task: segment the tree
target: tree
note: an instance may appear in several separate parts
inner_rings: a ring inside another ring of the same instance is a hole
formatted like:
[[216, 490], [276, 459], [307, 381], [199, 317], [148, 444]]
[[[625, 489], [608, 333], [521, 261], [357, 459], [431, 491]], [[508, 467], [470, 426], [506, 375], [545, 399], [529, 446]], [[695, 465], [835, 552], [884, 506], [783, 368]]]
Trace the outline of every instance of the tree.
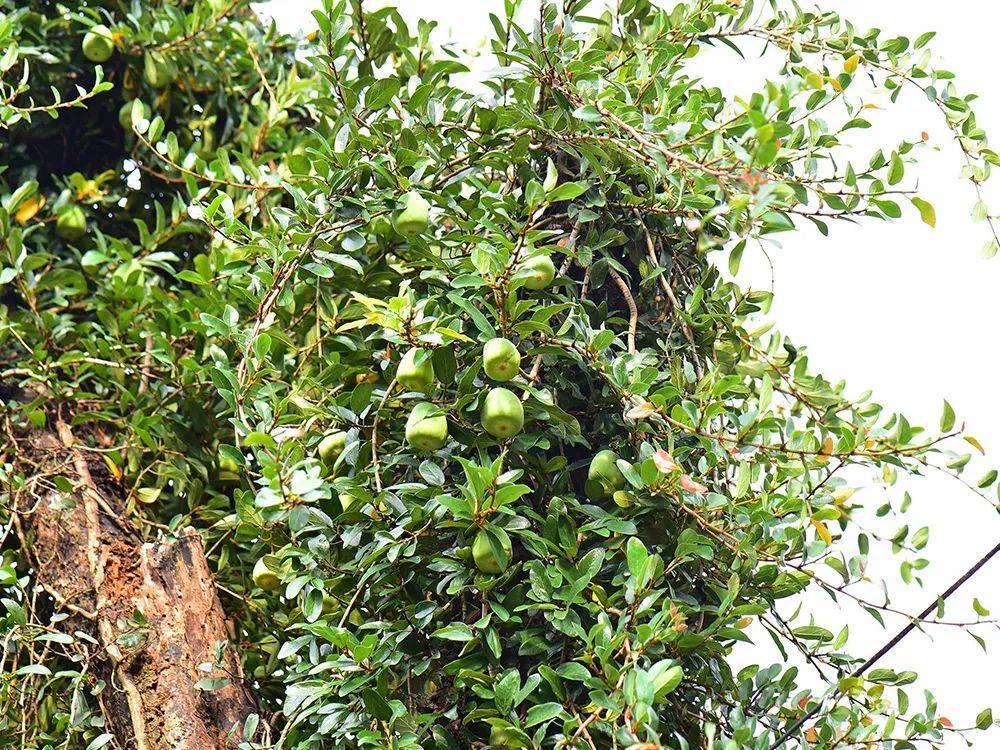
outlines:
[[[860, 31], [834, 12], [802, 11], [791, 3], [687, 1], [668, 11], [634, 0], [609, 13], [583, 0], [526, 8], [507, 0], [490, 47], [500, 64], [477, 94], [454, 83], [468, 62], [454, 47], [432, 43], [433, 22], [409, 29], [398, 12], [326, 0], [309, 38], [282, 36], [239, 0], [49, 5], [2, 0], [0, 20], [0, 256], [2, 396], [6, 399], [0, 580], [0, 747], [160, 747], [626, 748], [911, 747], [963, 731], [939, 713], [932, 695], [918, 708], [906, 690], [916, 674], [879, 668], [849, 677], [864, 658], [849, 650], [847, 626], [814, 621], [791, 604], [818, 589], [879, 619], [898, 610], [855, 593], [864, 578], [889, 579], [866, 564], [876, 546], [899, 554], [902, 581], [919, 581], [928, 529], [908, 530], [905, 498], [879, 511], [905, 519], [892, 539], [867, 533], [844, 472], [864, 469], [874, 483], [938, 466], [960, 477], [969, 458], [950, 406], [932, 432], [812, 371], [800, 347], [762, 322], [771, 296], [726, 281], [717, 263], [737, 268], [747, 243], [843, 221], [899, 219], [908, 208], [933, 227], [935, 211], [905, 181], [922, 144], [903, 141], [859, 158], [849, 136], [910, 87], [942, 110], [976, 191], [997, 161], [951, 73], [928, 64], [927, 42]], [[761, 91], [735, 99], [691, 69], [709, 46], [775, 63]], [[789, 655], [780, 663], [733, 672], [727, 657], [753, 622]], [[929, 623], [971, 628], [978, 622], [946, 617], [944, 601]], [[994, 471], [977, 482], [981, 493], [996, 485]], [[873, 101], [860, 79], [884, 90]]]

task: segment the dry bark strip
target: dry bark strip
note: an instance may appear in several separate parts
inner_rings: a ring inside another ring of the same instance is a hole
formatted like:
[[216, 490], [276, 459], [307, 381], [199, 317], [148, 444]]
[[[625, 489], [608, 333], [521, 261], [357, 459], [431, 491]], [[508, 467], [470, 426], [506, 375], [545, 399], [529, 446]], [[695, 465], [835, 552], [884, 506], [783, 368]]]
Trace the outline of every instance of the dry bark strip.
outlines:
[[[174, 541], [160, 544], [144, 543], [136, 529], [119, 510], [119, 500], [109, 488], [99, 486], [84, 455], [66, 424], [59, 422], [56, 433], [37, 433], [31, 437], [34, 455], [44, 469], [38, 476], [62, 475], [70, 480], [75, 490], [70, 499], [45, 480], [36, 483], [24, 528], [39, 583], [52, 595], [57, 607], [72, 615], [60, 627], [83, 630], [98, 639], [103, 648], [102, 675], [114, 689], [104, 703], [110, 724], [122, 747], [149, 750], [212, 750], [236, 747], [244, 719], [255, 710], [249, 692], [245, 689], [239, 664], [228, 648], [218, 655], [219, 646], [230, 637], [199, 535], [190, 528]], [[195, 684], [204, 677], [225, 677], [229, 684], [214, 690], [201, 690]], [[202, 670], [204, 664], [215, 665], [211, 671]]]

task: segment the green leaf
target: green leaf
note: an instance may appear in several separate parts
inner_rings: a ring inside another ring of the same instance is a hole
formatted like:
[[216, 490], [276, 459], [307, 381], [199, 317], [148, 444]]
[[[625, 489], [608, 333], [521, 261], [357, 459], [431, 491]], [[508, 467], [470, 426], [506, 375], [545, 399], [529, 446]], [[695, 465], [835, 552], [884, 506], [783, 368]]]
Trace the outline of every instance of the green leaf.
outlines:
[[372, 688], [365, 688], [361, 694], [366, 709], [372, 717], [381, 721], [388, 721], [392, 719], [392, 709], [383, 697], [380, 692]]
[[991, 708], [986, 708], [977, 715], [975, 724], [978, 729], [983, 730], [988, 729], [993, 723], [993, 716]]
[[588, 122], [599, 122], [602, 118], [602, 116], [598, 110], [592, 105], [586, 105], [576, 109], [573, 114], [575, 118]]
[[365, 96], [365, 107], [374, 110], [380, 109], [386, 106], [400, 90], [400, 81], [396, 78], [391, 77], [377, 80], [367, 89]]
[[896, 185], [902, 180], [904, 173], [904, 165], [898, 153], [894, 152], [890, 158], [889, 167], [887, 178], [889, 185]]
[[432, 637], [438, 638], [446, 640], [463, 642], [473, 640], [475, 635], [470, 627], [463, 623], [452, 623], [433, 632]]
[[955, 413], [949, 402], [946, 399], [943, 404], [942, 414], [940, 420], [940, 431], [944, 433], [950, 432], [955, 425], [956, 417]]
[[525, 726], [530, 727], [550, 721], [560, 715], [563, 710], [561, 704], [550, 702], [532, 706], [527, 712], [525, 719]]
[[114, 735], [110, 733], [102, 733], [88, 744], [86, 750], [97, 750], [106, 746], [114, 739]]

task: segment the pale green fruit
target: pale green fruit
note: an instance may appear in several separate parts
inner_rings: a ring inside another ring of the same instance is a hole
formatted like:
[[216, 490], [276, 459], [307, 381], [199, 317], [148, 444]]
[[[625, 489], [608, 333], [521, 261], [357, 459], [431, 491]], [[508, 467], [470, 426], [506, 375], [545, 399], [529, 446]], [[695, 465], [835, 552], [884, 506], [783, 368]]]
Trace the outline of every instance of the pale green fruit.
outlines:
[[617, 465], [618, 456], [612, 450], [606, 449], [597, 453], [591, 461], [585, 486], [586, 493], [591, 499], [600, 500], [612, 496], [618, 491], [624, 489], [626, 482], [624, 476]]
[[[483, 572], [498, 575], [506, 569], [506, 565], [502, 567], [494, 552], [486, 531], [479, 531], [475, 538], [472, 548], [473, 558], [476, 566]], [[509, 540], [505, 536], [503, 547], [508, 561], [512, 557], [512, 548]]]
[[405, 434], [407, 442], [420, 451], [429, 452], [440, 449], [446, 442], [448, 434], [447, 418], [432, 403], [422, 402], [416, 405], [411, 412], [407, 421]]
[[338, 492], [338, 500], [340, 503], [342, 511], [345, 512], [354, 504], [355, 500], [354, 496], [346, 492]]
[[218, 457], [218, 465], [219, 469], [218, 476], [219, 480], [226, 482], [237, 482], [240, 478], [240, 468], [238, 463], [233, 459], [220, 453]]
[[119, 121], [123, 128], [129, 131], [132, 131], [132, 114], [134, 109], [139, 118], [145, 118], [145, 106], [140, 100], [136, 99], [126, 102], [121, 108], [119, 112]]
[[397, 231], [404, 235], [412, 236], [423, 232], [428, 228], [430, 204], [416, 191], [410, 191], [403, 199], [404, 207], [402, 212], [395, 218], [395, 227]]
[[520, 369], [521, 356], [514, 344], [505, 338], [493, 338], [486, 343], [483, 350], [483, 359], [484, 369], [488, 377], [496, 381], [505, 382], [516, 376]]
[[330, 464], [334, 463], [344, 450], [347, 436], [346, 432], [338, 430], [325, 436], [318, 445], [318, 453], [320, 457], [325, 463]]
[[176, 75], [176, 67], [163, 53], [155, 51], [147, 51], [144, 57], [143, 70], [143, 78], [148, 85], [155, 88], [161, 88], [172, 82]]
[[494, 388], [487, 395], [484, 401], [481, 412], [481, 422], [485, 430], [494, 437], [500, 439], [510, 438], [518, 434], [522, 431], [524, 423], [524, 412], [520, 399], [512, 392], [504, 388]]
[[252, 576], [255, 584], [260, 588], [267, 591], [272, 591], [276, 589], [280, 586], [280, 580], [277, 574], [270, 570], [264, 562], [264, 558], [259, 558], [254, 565]]
[[106, 26], [98, 24], [94, 26], [85, 34], [82, 44], [82, 50], [85, 57], [89, 60], [96, 63], [103, 63], [111, 57], [115, 48], [112, 32]]
[[79, 206], [73, 205], [64, 209], [59, 213], [56, 224], [56, 234], [62, 239], [71, 242], [80, 239], [86, 232], [86, 217], [82, 209]]
[[435, 375], [432, 360], [429, 353], [418, 363], [417, 356], [421, 349], [414, 347], [407, 351], [402, 358], [397, 371], [396, 380], [407, 389], [413, 391], [428, 392], [434, 383]]
[[534, 290], [540, 290], [546, 288], [551, 283], [555, 276], [556, 270], [551, 257], [544, 255], [537, 255], [530, 258], [523, 264], [522, 269], [530, 271], [531, 275], [524, 279], [524, 286], [529, 289]]

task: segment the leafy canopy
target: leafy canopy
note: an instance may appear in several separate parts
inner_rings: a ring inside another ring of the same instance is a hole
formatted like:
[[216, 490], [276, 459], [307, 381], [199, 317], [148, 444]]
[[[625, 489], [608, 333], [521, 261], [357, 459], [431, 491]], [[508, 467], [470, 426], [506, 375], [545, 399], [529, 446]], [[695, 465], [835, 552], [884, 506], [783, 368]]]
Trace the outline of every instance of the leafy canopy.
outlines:
[[[918, 582], [929, 531], [906, 526], [907, 499], [893, 495], [877, 515], [904, 517], [891, 539], [870, 534], [848, 480], [885, 483], [934, 465], [960, 475], [967, 460], [950, 406], [931, 432], [811, 371], [806, 353], [763, 321], [771, 296], [727, 281], [717, 266], [737, 269], [744, 249], [786, 231], [828, 230], [838, 222], [936, 216], [906, 178], [922, 144], [904, 141], [861, 155], [849, 139], [908, 88], [924, 94], [944, 114], [976, 191], [997, 161], [951, 73], [930, 66], [927, 42], [860, 30], [834, 12], [804, 11], [789, 2], [688, 0], [667, 11], [633, 0], [608, 13], [596, 2], [504, 3], [489, 50], [499, 65], [470, 88], [465, 53], [436, 39], [431, 21], [409, 27], [397, 11], [326, 0], [307, 39], [280, 34], [239, 1], [0, 3], [0, 361], [5, 395], [0, 636], [0, 747], [99, 747], [113, 741], [88, 666], [98, 646], [50, 621], [19, 548], [17, 517], [30, 506], [21, 489], [35, 467], [19, 447], [27, 431], [66, 418], [119, 485], [136, 520], [152, 538], [193, 526], [204, 536], [237, 637], [232, 642], [262, 707], [244, 728], [244, 747], [766, 748], [818, 701], [823, 707], [789, 742], [805, 748], [935, 745], [955, 729], [929, 693], [911, 702], [912, 672], [877, 668], [855, 679], [847, 625], [814, 621], [795, 603], [817, 589], [880, 620], [896, 611], [887, 599], [865, 600], [861, 582], [889, 578], [867, 564], [876, 546], [896, 553], [903, 582]], [[710, 47], [772, 67], [760, 89], [735, 98], [693, 68]], [[751, 625], [777, 642], [785, 661], [733, 671], [729, 654]], [[521, 356], [518, 375], [502, 383], [485, 376], [483, 345], [507, 338]], [[96, 23], [111, 31], [115, 49], [105, 63], [88, 60], [80, 43]], [[204, 690], [230, 678], [208, 669]], [[423, 437], [407, 442], [408, 421]]]

